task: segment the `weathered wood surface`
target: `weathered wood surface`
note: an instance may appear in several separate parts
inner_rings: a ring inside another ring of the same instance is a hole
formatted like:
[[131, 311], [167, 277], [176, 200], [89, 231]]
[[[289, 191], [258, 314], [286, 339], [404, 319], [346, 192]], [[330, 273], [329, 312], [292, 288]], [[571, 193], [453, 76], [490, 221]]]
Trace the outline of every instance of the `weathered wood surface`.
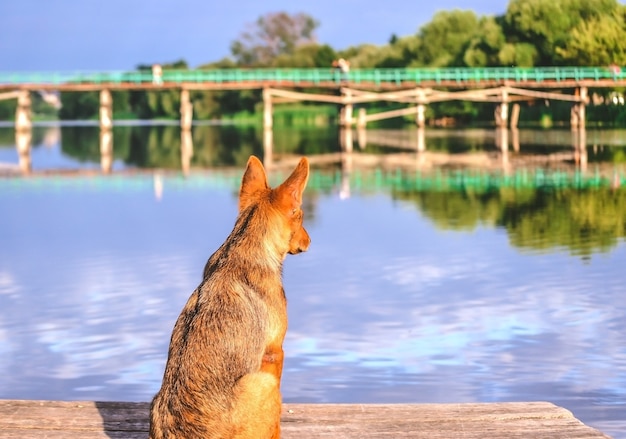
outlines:
[[[506, 438], [607, 438], [610, 437], [580, 422], [568, 410], [546, 402], [523, 403], [403, 404], [284, 404], [282, 419], [282, 439], [339, 438], [343, 439], [390, 438], [463, 438], [467, 439]], [[147, 438], [149, 403], [110, 402], [77, 402], [0, 400], [0, 438], [7, 439], [47, 438], [51, 439], [136, 438]]]

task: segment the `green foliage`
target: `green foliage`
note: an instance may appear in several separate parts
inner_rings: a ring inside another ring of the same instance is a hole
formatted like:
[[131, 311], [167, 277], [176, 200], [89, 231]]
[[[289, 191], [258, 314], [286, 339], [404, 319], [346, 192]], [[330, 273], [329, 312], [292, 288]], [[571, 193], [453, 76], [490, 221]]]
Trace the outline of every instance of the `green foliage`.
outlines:
[[63, 92], [60, 94], [62, 107], [59, 111], [59, 118], [63, 120], [80, 120], [97, 119], [99, 115], [100, 98], [98, 92]]
[[498, 54], [499, 64], [504, 66], [527, 67], [533, 67], [538, 60], [539, 54], [535, 46], [529, 43], [505, 43]]
[[464, 53], [470, 42], [480, 32], [478, 16], [472, 11], [452, 10], [454, 11], [441, 11], [435, 14], [431, 22], [421, 28], [420, 35], [422, 44], [418, 55], [423, 65], [435, 67], [458, 66], [464, 66]]
[[556, 47], [556, 53], [567, 63], [573, 65], [608, 65], [613, 64], [626, 65], [626, 24], [622, 6], [620, 13], [616, 11], [612, 14], [593, 17], [589, 20], [580, 22], [572, 31], [570, 37], [562, 47]]
[[357, 47], [352, 47], [345, 51], [339, 53], [340, 56], [346, 59], [349, 59], [352, 68], [370, 68], [376, 66], [382, 66], [383, 61], [385, 60], [388, 52], [386, 46], [378, 46], [371, 44], [365, 44]]
[[291, 54], [282, 54], [277, 56], [271, 63], [272, 67], [300, 67], [304, 68], [308, 67], [312, 68], [321, 67], [330, 67], [333, 61], [337, 59], [337, 55], [333, 49], [327, 45], [319, 45], [315, 43], [311, 43], [297, 46]]
[[421, 40], [419, 36], [416, 35], [399, 38], [395, 38], [389, 46], [382, 46], [380, 56], [382, 59], [375, 64], [374, 67], [383, 68], [417, 67], [419, 62], [418, 59], [421, 44]]
[[336, 124], [338, 110], [336, 106], [332, 105], [316, 105], [294, 104], [284, 104], [286, 105], [277, 106], [274, 110], [273, 118], [276, 125], [283, 127], [303, 126], [314, 127], [325, 127]]
[[496, 21], [494, 17], [481, 17], [479, 21], [479, 29], [475, 36], [471, 39], [463, 57], [464, 64], [470, 67], [479, 67], [496, 66], [500, 65], [499, 53], [505, 43], [505, 36], [500, 25]]
[[0, 100], [0, 120], [14, 120], [16, 115], [17, 103], [17, 99], [7, 99], [5, 100]]
[[510, 0], [505, 17], [506, 31], [511, 38], [510, 42], [526, 42], [535, 46], [538, 53], [538, 65], [558, 65], [563, 61], [557, 50], [566, 46], [571, 37], [572, 32], [581, 22], [589, 22], [601, 16], [612, 14], [618, 6], [617, 0], [554, 0], [550, 1], [538, 0]]

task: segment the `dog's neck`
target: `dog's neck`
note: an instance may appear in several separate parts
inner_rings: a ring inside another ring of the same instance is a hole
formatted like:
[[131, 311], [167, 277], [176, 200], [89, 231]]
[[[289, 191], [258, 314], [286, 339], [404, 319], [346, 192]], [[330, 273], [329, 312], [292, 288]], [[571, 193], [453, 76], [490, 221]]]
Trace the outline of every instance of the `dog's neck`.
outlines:
[[280, 229], [271, 227], [265, 217], [259, 213], [256, 206], [252, 206], [240, 213], [234, 226], [233, 230], [226, 240], [207, 262], [204, 273], [205, 278], [212, 273], [221, 268], [236, 262], [247, 270], [258, 270], [264, 272], [268, 275], [274, 275], [282, 277], [282, 269], [284, 260], [287, 254], [288, 243], [282, 247], [278, 245], [287, 238], [279, 235], [284, 232]]

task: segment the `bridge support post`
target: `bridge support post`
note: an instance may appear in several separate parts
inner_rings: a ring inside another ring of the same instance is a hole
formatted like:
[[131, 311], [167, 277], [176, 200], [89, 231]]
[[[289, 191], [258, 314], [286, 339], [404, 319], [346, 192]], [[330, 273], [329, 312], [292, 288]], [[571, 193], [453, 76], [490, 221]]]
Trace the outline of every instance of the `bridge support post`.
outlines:
[[495, 122], [496, 127], [506, 127], [508, 122], [508, 92], [504, 89], [502, 91], [501, 102], [496, 108], [494, 112]]
[[186, 131], [191, 130], [193, 118], [193, 106], [190, 99], [190, 95], [189, 90], [185, 89], [181, 89], [181, 101], [180, 105], [181, 121], [181, 130]]
[[588, 98], [587, 87], [582, 87], [576, 90], [576, 95], [579, 96], [579, 101], [573, 105], [571, 111], [570, 124], [572, 129], [578, 128], [584, 130], [585, 128], [586, 110], [585, 106]]
[[577, 129], [579, 124], [579, 105], [580, 104], [576, 103], [572, 105], [570, 112], [570, 126], [572, 130], [573, 131]]
[[264, 152], [263, 159], [263, 163], [266, 169], [272, 168], [273, 162], [273, 130], [270, 128], [265, 128], [263, 134], [263, 148]]
[[365, 108], [359, 108], [357, 119], [357, 127], [358, 129], [362, 129], [366, 128], [366, 112]]
[[574, 151], [575, 161], [582, 171], [586, 171], [588, 161], [586, 147], [586, 104], [588, 100], [588, 92], [587, 87], [581, 87], [575, 92], [579, 97], [579, 101], [572, 107], [571, 114], [571, 128], [573, 133], [574, 143]]
[[516, 103], [512, 106], [510, 124], [511, 129], [516, 129], [518, 125], [520, 110], [520, 105]]
[[343, 127], [351, 127], [353, 120], [353, 113], [352, 94], [350, 89], [345, 88], [341, 90], [344, 98], [344, 104], [340, 113], [340, 125]]
[[263, 106], [264, 104], [263, 125], [265, 130], [271, 130], [273, 126], [273, 116], [272, 99], [271, 92], [269, 88], [263, 88]]
[[416, 119], [415, 121], [417, 126], [421, 128], [425, 127], [425, 94], [423, 89], [419, 88], [416, 90], [417, 108]]
[[17, 98], [16, 119], [15, 126], [16, 131], [30, 131], [32, 127], [31, 112], [31, 103], [30, 92], [27, 90], [21, 90], [18, 95]]
[[100, 91], [100, 130], [108, 130], [112, 129], [112, 97], [110, 92], [107, 88]]
[[424, 128], [425, 126], [425, 105], [421, 103], [417, 105], [416, 122], [417, 126], [420, 128]]

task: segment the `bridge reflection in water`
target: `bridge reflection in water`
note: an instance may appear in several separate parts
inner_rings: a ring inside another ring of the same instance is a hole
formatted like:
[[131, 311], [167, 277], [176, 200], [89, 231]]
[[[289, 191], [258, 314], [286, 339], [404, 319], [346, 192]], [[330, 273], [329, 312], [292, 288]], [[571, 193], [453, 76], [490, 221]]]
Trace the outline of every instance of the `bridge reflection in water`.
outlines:
[[[399, 169], [428, 171], [441, 167], [457, 169], [470, 168], [509, 174], [519, 169], [538, 166], [565, 169], [571, 172], [588, 172], [587, 134], [585, 130], [575, 129], [569, 134], [571, 147], [567, 149], [557, 148], [552, 152], [537, 152], [519, 145], [530, 140], [525, 138], [520, 143], [520, 130], [504, 128], [489, 130], [471, 130], [466, 133], [479, 131], [490, 143], [484, 150], [456, 153], [429, 150], [428, 143], [443, 132], [452, 133], [460, 137], [466, 135], [464, 130], [429, 130], [419, 127], [413, 129], [393, 130], [356, 129], [344, 128], [338, 130], [338, 143], [340, 150], [328, 153], [315, 154], [310, 157], [313, 166], [340, 165], [348, 174], [355, 168], [363, 169], [380, 168], [387, 170]], [[15, 144], [19, 161], [18, 166], [2, 166], [5, 171], [27, 175], [33, 172], [31, 152], [32, 135], [31, 130], [15, 130]], [[297, 158], [274, 152], [274, 131], [265, 129], [262, 136], [264, 165], [271, 169], [292, 166]], [[113, 172], [114, 153], [113, 134], [111, 130], [101, 130], [99, 135], [100, 165], [101, 173], [108, 174]], [[192, 159], [194, 155], [193, 135], [191, 130], [180, 130], [180, 162], [183, 175], [189, 175], [192, 170]], [[550, 141], [547, 133], [541, 142]], [[563, 132], [560, 141], [567, 135]], [[373, 152], [371, 145], [376, 145]], [[55, 170], [45, 170], [49, 173]]]
[[[562, 188], [617, 187], [623, 185], [624, 170], [609, 163], [595, 163], [591, 171], [588, 165], [585, 133], [579, 130], [561, 131], [558, 139], [542, 131], [543, 151], [551, 142], [558, 147], [552, 152], [536, 154], [532, 147], [534, 131], [524, 131], [521, 141], [530, 152], [524, 153], [525, 147], [520, 147], [520, 133], [518, 129], [476, 130], [428, 130], [417, 128], [406, 130], [364, 130], [342, 129], [338, 131], [340, 151], [309, 155], [312, 171], [309, 186], [311, 190], [336, 191], [342, 199], [350, 196], [352, 190], [378, 190], [391, 187], [394, 191], [421, 190], [435, 190], [440, 191], [463, 190], [483, 191], [499, 187], [532, 188], [549, 186]], [[213, 168], [209, 171], [191, 166], [194, 150], [192, 131], [180, 130], [180, 171], [130, 168], [113, 171], [114, 155], [113, 135], [111, 131], [99, 131], [100, 170], [58, 171], [52, 169], [32, 171], [31, 145], [32, 137], [30, 131], [16, 131], [16, 146], [20, 164], [7, 174], [30, 175], [29, 181], [37, 181], [37, 176], [61, 181], [66, 177], [107, 175], [112, 174], [110, 178], [95, 179], [96, 184], [105, 188], [110, 185], [129, 187], [152, 185], [156, 198], [161, 198], [166, 187], [176, 187], [180, 182], [181, 171], [186, 181], [204, 187], [229, 187], [236, 191], [240, 182], [241, 169], [230, 167]], [[299, 154], [274, 152], [274, 132], [266, 129], [263, 133], [263, 159], [273, 178], [280, 179], [299, 160]], [[451, 153], [428, 149], [427, 145], [438, 137], [455, 134], [466, 140], [473, 135], [490, 139], [492, 147], [476, 151]], [[563, 146], [563, 137], [571, 136], [571, 149]]]

